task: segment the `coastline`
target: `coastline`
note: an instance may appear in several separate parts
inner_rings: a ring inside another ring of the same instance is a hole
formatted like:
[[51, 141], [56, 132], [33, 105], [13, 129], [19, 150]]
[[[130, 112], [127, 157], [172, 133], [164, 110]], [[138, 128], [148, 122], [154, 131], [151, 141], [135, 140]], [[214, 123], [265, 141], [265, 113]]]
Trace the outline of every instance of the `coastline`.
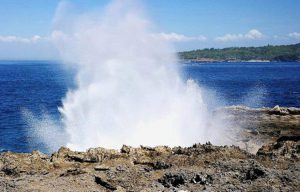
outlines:
[[218, 191], [226, 189], [234, 191], [249, 191], [253, 190], [266, 191], [278, 190], [287, 191], [297, 191], [300, 186], [299, 174], [300, 170], [300, 108], [289, 108], [276, 106], [272, 108], [250, 108], [243, 106], [231, 106], [218, 109], [215, 113], [226, 113], [228, 118], [238, 124], [241, 129], [232, 128], [232, 133], [241, 133], [235, 146], [215, 146], [210, 143], [202, 144], [195, 144], [190, 147], [174, 147], [162, 146], [152, 147], [142, 146], [135, 148], [125, 145], [119, 150], [105, 149], [100, 147], [88, 149], [84, 152], [77, 152], [63, 147], [51, 155], [47, 155], [37, 151], [30, 153], [20, 153], [6, 152], [0, 153], [0, 190], [5, 191], [137, 191], [149, 192], [154, 191], [195, 191], [199, 190]]
[[205, 59], [181, 59], [182, 62], [187, 63], [300, 63], [300, 60], [290, 61], [282, 61], [264, 60], [223, 60]]
[[300, 43], [296, 44], [284, 45], [269, 45], [257, 47], [238, 47], [216, 48], [211, 48], [199, 49], [187, 51], [178, 52], [178, 56], [182, 59], [192, 60], [196, 62], [300, 62]]

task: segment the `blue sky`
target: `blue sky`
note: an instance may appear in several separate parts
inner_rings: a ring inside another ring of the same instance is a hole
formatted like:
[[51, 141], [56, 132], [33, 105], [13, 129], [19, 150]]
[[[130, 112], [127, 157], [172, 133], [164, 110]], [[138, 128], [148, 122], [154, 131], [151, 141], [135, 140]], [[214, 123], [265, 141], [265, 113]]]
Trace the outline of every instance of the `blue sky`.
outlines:
[[[162, 38], [173, 43], [177, 50], [186, 50], [211, 47], [218, 48], [233, 46], [257, 46], [271, 44], [288, 44], [300, 42], [300, 0], [181, 0], [143, 0], [142, 3], [147, 15], [158, 28]], [[49, 41], [44, 41], [51, 33], [53, 19], [59, 0], [0, 0], [0, 59], [55, 59], [57, 56], [57, 52]], [[71, 0], [81, 12], [88, 12], [103, 7], [109, 3], [109, 0]]]

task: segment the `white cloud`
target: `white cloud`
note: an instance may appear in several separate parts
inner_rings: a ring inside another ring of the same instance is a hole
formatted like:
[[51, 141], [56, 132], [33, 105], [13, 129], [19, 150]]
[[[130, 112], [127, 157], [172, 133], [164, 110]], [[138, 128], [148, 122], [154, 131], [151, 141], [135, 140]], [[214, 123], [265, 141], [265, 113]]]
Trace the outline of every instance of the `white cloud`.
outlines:
[[57, 59], [59, 55], [58, 52], [54, 46], [51, 42], [52, 41], [50, 37], [42, 37], [38, 35], [36, 35], [29, 37], [23, 37], [10, 35], [6, 36], [1, 36], [0, 34], [0, 59], [47, 59], [45, 60], [52, 59]]
[[298, 32], [291, 32], [293, 33], [289, 33], [288, 36], [292, 38], [300, 39], [300, 33]]
[[259, 31], [255, 29], [253, 29], [251, 30], [243, 36], [246, 38], [249, 39], [259, 39], [263, 37], [263, 34]]
[[36, 42], [42, 39], [39, 35], [34, 35], [34, 36], [27, 38], [15, 36], [0, 36], [0, 42], [9, 42], [7, 43], [11, 42], [24, 43], [31, 43]]
[[216, 36], [215, 41], [224, 42], [234, 41], [243, 40], [249, 40], [260, 39], [264, 37], [264, 36], [261, 32], [256, 29], [253, 29], [248, 32], [244, 34], [227, 34], [223, 36], [217, 37]]
[[196, 37], [186, 36], [182, 34], [172, 33], [158, 33], [160, 34], [155, 34], [154, 37], [161, 38], [163, 40], [175, 42], [180, 42], [197, 41], [205, 41], [208, 39], [204, 36], [198, 36]]

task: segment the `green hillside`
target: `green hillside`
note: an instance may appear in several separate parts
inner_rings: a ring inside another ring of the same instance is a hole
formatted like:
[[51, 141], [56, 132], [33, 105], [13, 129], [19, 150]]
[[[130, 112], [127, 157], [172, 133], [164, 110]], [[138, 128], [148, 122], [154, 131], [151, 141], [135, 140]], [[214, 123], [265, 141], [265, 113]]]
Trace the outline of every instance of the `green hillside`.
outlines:
[[213, 49], [215, 48], [187, 51], [183, 52], [179, 52], [180, 59], [195, 60], [208, 60], [223, 61], [240, 60], [244, 61], [249, 60], [259, 60], [282, 61], [300, 61], [300, 42], [299, 44], [274, 46], [270, 45], [261, 47], [233, 47], [221, 49]]

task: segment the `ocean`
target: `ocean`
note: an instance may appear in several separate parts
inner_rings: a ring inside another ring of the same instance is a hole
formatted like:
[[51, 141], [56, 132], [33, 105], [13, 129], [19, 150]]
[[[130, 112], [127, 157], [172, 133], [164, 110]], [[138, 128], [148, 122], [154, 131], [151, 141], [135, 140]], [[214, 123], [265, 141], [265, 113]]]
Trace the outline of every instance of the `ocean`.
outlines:
[[[0, 151], [29, 152], [35, 149], [44, 150], [43, 146], [38, 144], [32, 144], [32, 139], [30, 134], [28, 134], [29, 125], [23, 115], [23, 111], [30, 111], [37, 116], [41, 116], [45, 113], [58, 120], [61, 118], [57, 108], [62, 105], [62, 100], [68, 90], [74, 88], [74, 70], [66, 69], [61, 63], [50, 61], [0, 61]], [[183, 63], [180, 65], [183, 79], [193, 79], [201, 87], [203, 99], [211, 109], [222, 106], [235, 105], [245, 105], [251, 107], [273, 107], [276, 105], [292, 107], [300, 107], [300, 63], [271, 63]]]

